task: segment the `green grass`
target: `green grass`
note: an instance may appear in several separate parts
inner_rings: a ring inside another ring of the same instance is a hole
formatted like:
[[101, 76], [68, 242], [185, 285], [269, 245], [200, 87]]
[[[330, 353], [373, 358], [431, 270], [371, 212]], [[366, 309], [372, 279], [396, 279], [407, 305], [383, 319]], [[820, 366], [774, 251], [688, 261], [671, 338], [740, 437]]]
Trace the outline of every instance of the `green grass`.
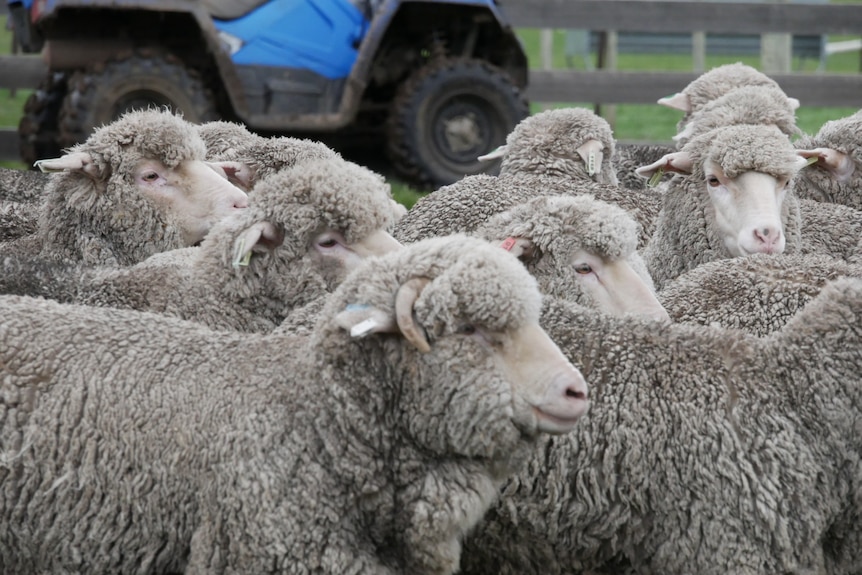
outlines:
[[[614, 116], [611, 120], [617, 140], [669, 142], [675, 131], [676, 124], [681, 116], [679, 112], [653, 104], [618, 104], [613, 106]], [[683, 55], [645, 55], [619, 54], [617, 69], [623, 70], [692, 71], [692, 57]], [[804, 133], [814, 133], [827, 121], [841, 118], [856, 112], [856, 108], [807, 107], [803, 105], [797, 112], [797, 124]], [[0, 90], [0, 127], [16, 127], [19, 121], [30, 90]], [[845, 53], [829, 56], [826, 72], [857, 73], [861, 70], [859, 53]], [[540, 67], [540, 31], [536, 29], [519, 29], [518, 34], [527, 52], [531, 67]], [[410, 207], [424, 194], [393, 178], [390, 182], [396, 200]], [[562, 69], [567, 67], [565, 52], [565, 32], [557, 29], [554, 33], [553, 67]], [[740, 61], [759, 68], [759, 57], [746, 58], [707, 56], [707, 68], [727, 63]], [[0, 16], [0, 54], [9, 54], [11, 46], [11, 32], [6, 29], [6, 16]], [[549, 107], [593, 107], [593, 103], [560, 102], [556, 103], [534, 103], [531, 108], [534, 113]], [[794, 62], [794, 70], [810, 72], [816, 69], [817, 61]], [[0, 162], [1, 166], [23, 169], [27, 168], [22, 162]], [[574, 67], [584, 68], [583, 62], [573, 62]], [[848, 37], [830, 37], [834, 42]], [[853, 0], [838, 0], [848, 4]]]

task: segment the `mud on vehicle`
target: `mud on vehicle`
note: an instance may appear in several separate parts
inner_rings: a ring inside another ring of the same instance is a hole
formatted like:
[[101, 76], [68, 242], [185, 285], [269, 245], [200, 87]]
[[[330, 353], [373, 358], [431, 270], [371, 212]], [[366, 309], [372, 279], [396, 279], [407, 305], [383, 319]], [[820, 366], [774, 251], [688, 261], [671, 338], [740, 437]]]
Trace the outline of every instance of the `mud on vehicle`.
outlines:
[[527, 61], [519, 41], [494, 0], [278, 0], [262, 1], [128, 0], [16, 0], [8, 3], [18, 39], [25, 52], [42, 52], [51, 72], [26, 103], [19, 130], [24, 161], [32, 162], [85, 139], [92, 130], [132, 108], [154, 105], [174, 108], [194, 123], [218, 119], [239, 121], [258, 133], [306, 136], [332, 143], [357, 139], [384, 152], [403, 179], [428, 189], [448, 184], [468, 174], [496, 171], [499, 166], [476, 159], [504, 143], [508, 132], [529, 113], [523, 91], [527, 82]]

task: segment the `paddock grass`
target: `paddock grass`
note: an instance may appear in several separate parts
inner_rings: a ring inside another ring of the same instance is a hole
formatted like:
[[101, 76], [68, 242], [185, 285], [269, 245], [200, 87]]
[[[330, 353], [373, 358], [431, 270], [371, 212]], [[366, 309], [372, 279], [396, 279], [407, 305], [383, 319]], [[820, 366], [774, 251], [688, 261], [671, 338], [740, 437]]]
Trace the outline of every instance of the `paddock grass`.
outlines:
[[[681, 116], [679, 112], [654, 104], [616, 104], [611, 107], [603, 106], [602, 112], [614, 111], [608, 117], [612, 124], [616, 138], [623, 141], [669, 142], [675, 131], [676, 124]], [[620, 54], [618, 58], [618, 70], [689, 71], [693, 69], [692, 58], [686, 55], [646, 55]], [[809, 107], [803, 102], [797, 113], [797, 124], [804, 133], [814, 133], [827, 121], [844, 117], [856, 112], [856, 108]], [[16, 127], [20, 119], [24, 104], [31, 90], [0, 90], [0, 127]], [[854, 73], [862, 70], [859, 52], [831, 55], [827, 61], [826, 72]], [[531, 68], [540, 67], [540, 31], [536, 29], [519, 29], [518, 35], [527, 52]], [[571, 64], [575, 68], [585, 68], [585, 62], [567, 62], [565, 52], [565, 31], [557, 29], [554, 33], [553, 67], [564, 68]], [[392, 177], [390, 182], [395, 199], [410, 208], [424, 194]], [[707, 56], [707, 68], [738, 61], [757, 67], [760, 63], [758, 57], [731, 57]], [[0, 54], [8, 54], [11, 50], [11, 31], [6, 28], [6, 15], [0, 17]], [[533, 113], [552, 107], [569, 107], [573, 106], [593, 108], [595, 104], [587, 102], [559, 102], [555, 103], [532, 103], [531, 108]], [[794, 61], [794, 71], [815, 72], [818, 62], [811, 60], [800, 61]], [[0, 162], [0, 166], [27, 169], [22, 162]], [[831, 41], [842, 40], [848, 37], [830, 37]], [[843, 3], [855, 3], [851, 0], [839, 0]]]

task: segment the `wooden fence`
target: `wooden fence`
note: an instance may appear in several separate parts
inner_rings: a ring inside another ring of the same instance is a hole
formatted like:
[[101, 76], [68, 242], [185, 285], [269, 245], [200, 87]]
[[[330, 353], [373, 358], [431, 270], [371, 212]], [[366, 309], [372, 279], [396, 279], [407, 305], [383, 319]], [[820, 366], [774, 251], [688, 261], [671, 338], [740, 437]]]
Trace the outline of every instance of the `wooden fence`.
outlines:
[[[862, 35], [862, 4], [826, 4], [819, 2], [771, 0], [734, 2], [667, 0], [498, 0], [500, 7], [516, 28], [575, 29], [617, 33], [626, 32], [721, 34]], [[594, 70], [531, 69], [527, 94], [532, 102], [594, 102], [600, 104], [635, 103], [655, 103], [658, 98], [676, 92], [697, 77], [698, 72], [626, 71], [599, 68]], [[767, 72], [787, 92], [807, 106], [845, 106], [862, 108], [862, 74], [803, 73]], [[29, 56], [0, 57], [0, 88], [33, 88], [47, 71], [40, 58]], [[0, 130], [0, 159], [17, 159], [17, 137], [13, 129]]]

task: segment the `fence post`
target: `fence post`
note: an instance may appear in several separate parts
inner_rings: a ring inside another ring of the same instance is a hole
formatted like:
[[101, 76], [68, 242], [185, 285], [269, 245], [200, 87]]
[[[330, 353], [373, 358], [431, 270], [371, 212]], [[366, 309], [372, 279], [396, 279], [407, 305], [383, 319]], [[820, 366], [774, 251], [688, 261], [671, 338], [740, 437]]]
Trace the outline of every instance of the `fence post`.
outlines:
[[[543, 70], [548, 71], [553, 69], [553, 41], [554, 29], [541, 29], [540, 34], [540, 51], [541, 65]], [[550, 103], [543, 103], [541, 107], [545, 111], [550, 108]]]

